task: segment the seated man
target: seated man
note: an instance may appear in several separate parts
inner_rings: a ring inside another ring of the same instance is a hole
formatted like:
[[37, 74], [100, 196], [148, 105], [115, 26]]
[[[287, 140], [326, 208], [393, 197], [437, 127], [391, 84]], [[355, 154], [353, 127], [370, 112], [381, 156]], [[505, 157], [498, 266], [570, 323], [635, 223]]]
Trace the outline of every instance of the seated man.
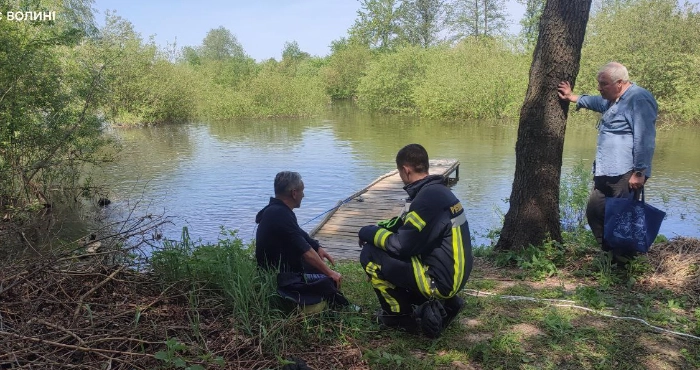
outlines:
[[429, 164], [427, 151], [419, 144], [410, 144], [401, 149], [395, 157], [398, 171], [409, 197], [410, 204], [402, 216], [380, 226], [365, 226], [359, 232], [361, 248], [360, 261], [373, 286], [382, 308], [377, 318], [381, 324], [411, 331], [418, 326], [426, 336], [433, 338], [439, 337], [444, 329], [457, 315], [465, 303], [457, 294], [464, 286], [470, 274], [473, 261], [469, 229], [462, 205], [448, 187], [444, 185], [442, 176], [428, 174]]
[[299, 173], [286, 171], [277, 174], [274, 181], [275, 198], [270, 198], [269, 204], [257, 213], [256, 220], [258, 224], [256, 235], [256, 259], [259, 267], [264, 268], [278, 269], [278, 291], [283, 297], [292, 299], [302, 306], [315, 305], [325, 300], [333, 304], [348, 305], [347, 301], [338, 291], [342, 278], [341, 274], [330, 269], [322, 260], [326, 259], [334, 266], [334, 260], [317, 241], [313, 239], [299, 226], [293, 209], [300, 207], [304, 194], [304, 185]]

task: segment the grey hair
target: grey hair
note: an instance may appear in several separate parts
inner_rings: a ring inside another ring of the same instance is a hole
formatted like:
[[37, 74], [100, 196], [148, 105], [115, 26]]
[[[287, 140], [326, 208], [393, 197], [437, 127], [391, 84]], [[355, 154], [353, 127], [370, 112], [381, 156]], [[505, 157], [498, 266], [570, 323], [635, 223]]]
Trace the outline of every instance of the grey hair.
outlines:
[[297, 172], [287, 171], [283, 171], [276, 174], [274, 182], [274, 187], [275, 195], [288, 195], [292, 190], [301, 186], [302, 180], [301, 175]]
[[629, 82], [629, 76], [628, 71], [625, 66], [617, 62], [610, 62], [605, 65], [599, 70], [598, 75], [606, 74], [613, 82], [619, 80], [623, 82]]

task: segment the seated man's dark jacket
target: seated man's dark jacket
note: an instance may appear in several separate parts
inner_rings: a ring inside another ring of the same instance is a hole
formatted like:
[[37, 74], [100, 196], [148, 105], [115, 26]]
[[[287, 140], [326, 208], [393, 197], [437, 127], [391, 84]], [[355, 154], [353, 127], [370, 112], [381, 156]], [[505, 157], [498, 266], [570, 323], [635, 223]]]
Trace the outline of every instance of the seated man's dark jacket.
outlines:
[[256, 220], [258, 224], [256, 235], [256, 259], [259, 267], [276, 269], [279, 265], [281, 272], [289, 272], [304, 273], [303, 256], [310, 248], [318, 250], [320, 244], [309, 236], [298, 224], [295, 213], [285, 204], [280, 199], [270, 198], [269, 204], [257, 213]]

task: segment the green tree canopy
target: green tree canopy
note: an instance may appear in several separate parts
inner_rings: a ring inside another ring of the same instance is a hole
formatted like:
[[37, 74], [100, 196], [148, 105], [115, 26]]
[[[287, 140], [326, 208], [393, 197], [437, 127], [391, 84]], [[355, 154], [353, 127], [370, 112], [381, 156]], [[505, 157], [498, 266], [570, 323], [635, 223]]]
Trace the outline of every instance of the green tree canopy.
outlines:
[[612, 60], [620, 62], [628, 68], [632, 80], [651, 91], [659, 102], [660, 110], [674, 115], [691, 116], [699, 111], [700, 75], [700, 14], [695, 6], [679, 6], [676, 0], [645, 0], [623, 1], [612, 1], [592, 17], [587, 33], [586, 43], [583, 50], [581, 84], [577, 89], [583, 93], [597, 93], [595, 76], [599, 67]]
[[310, 57], [310, 54], [301, 50], [296, 40], [291, 42], [285, 42], [282, 53], [282, 57], [283, 61], [286, 60], [299, 61]]
[[435, 45], [440, 39], [439, 34], [443, 27], [445, 11], [444, 0], [410, 0], [403, 3], [401, 26], [403, 30], [403, 36], [409, 45], [414, 45], [421, 46], [425, 48]]
[[539, 29], [539, 22], [546, 0], [516, 0], [521, 4], [525, 6], [525, 12], [522, 19], [520, 20], [521, 28], [521, 36], [523, 37], [528, 48], [533, 48], [536, 42]]
[[200, 49], [200, 55], [203, 59], [216, 60], [220, 61], [232, 58], [239, 59], [244, 59], [246, 55], [242, 46], [234, 35], [229, 30], [222, 26], [209, 31], [203, 40]]
[[397, 46], [402, 36], [401, 25], [401, 20], [403, 17], [403, 10], [400, 0], [361, 0], [361, 8], [357, 13], [358, 16], [354, 24], [349, 30], [350, 38], [359, 42], [381, 50], [390, 50]]
[[447, 16], [449, 28], [454, 34], [453, 39], [458, 40], [467, 37], [495, 36], [506, 31], [507, 25], [506, 18], [507, 14], [505, 10], [505, 0], [453, 0], [448, 7]]
[[[95, 161], [98, 149], [104, 141], [100, 137], [100, 124], [96, 109], [103, 87], [105, 60], [87, 52], [90, 46], [85, 42], [85, 35], [92, 31], [93, 23], [88, 1], [77, 0], [68, 2], [35, 1], [32, 8], [38, 11], [55, 11], [57, 15], [55, 20], [16, 21], [0, 20], [0, 209], [6, 204], [22, 205], [34, 202], [51, 203], [53, 193], [48, 189], [76, 188], [80, 177], [80, 169], [84, 163]], [[6, 2], [1, 2], [0, 10], [4, 14], [11, 10]]]

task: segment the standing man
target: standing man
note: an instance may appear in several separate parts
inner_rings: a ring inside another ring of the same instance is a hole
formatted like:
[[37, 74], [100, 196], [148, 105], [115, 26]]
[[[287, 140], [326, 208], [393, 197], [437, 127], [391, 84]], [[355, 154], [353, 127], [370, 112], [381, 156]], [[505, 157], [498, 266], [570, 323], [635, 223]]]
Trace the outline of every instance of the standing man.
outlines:
[[283, 296], [294, 300], [301, 305], [313, 305], [325, 300], [343, 305], [349, 304], [338, 292], [342, 278], [341, 274], [328, 267], [322, 260], [326, 259], [334, 266], [334, 260], [317, 241], [313, 239], [299, 226], [293, 209], [300, 207], [304, 194], [304, 185], [300, 174], [296, 172], [284, 171], [277, 174], [274, 181], [275, 198], [270, 198], [269, 204], [258, 213], [255, 221], [259, 224], [256, 233], [256, 258], [258, 266], [262, 268], [279, 269], [278, 280], [278, 292]]
[[594, 188], [589, 198], [586, 213], [589, 225], [601, 248], [605, 251], [613, 250], [603, 238], [604, 233], [605, 197], [629, 198], [632, 192], [639, 192], [651, 175], [651, 167], [655, 146], [656, 124], [658, 105], [650, 92], [630, 81], [627, 69], [621, 63], [611, 62], [601, 68], [597, 74], [598, 88], [601, 96], [574, 95], [569, 82], [563, 81], [557, 86], [560, 99], [575, 103], [577, 109], [584, 108], [603, 113], [599, 123], [596, 155], [593, 168], [594, 176]]
[[465, 303], [457, 294], [464, 286], [469, 276], [473, 261], [468, 223], [461, 203], [444, 183], [443, 176], [428, 174], [429, 164], [427, 151], [420, 144], [410, 144], [401, 149], [396, 156], [396, 165], [411, 203], [404, 214], [378, 226], [364, 226], [359, 232], [359, 239], [362, 246], [360, 261], [371, 282], [382, 308], [377, 318], [380, 324], [411, 331], [418, 327], [427, 337], [438, 338], [444, 329], [457, 315]]

